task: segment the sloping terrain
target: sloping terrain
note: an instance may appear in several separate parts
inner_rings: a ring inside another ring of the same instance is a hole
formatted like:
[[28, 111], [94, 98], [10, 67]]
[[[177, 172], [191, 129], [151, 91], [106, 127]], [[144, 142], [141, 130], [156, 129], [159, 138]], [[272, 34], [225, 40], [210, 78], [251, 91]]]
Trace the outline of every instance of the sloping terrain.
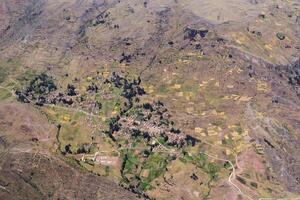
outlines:
[[55, 1], [43, 0], [1, 0], [0, 7], [0, 151], [1, 158], [0, 179], [0, 199], [132, 199], [136, 198], [155, 199], [225, 199], [300, 198], [300, 159], [298, 154], [300, 125], [299, 120], [300, 3], [296, 1], [236, 0], [159, 0], [153, 1], [123, 0], [78, 0], [74, 1], [64, 0]]
[[4, 104], [0, 106], [1, 129], [1, 168], [0, 172], [1, 182], [1, 199], [136, 199], [135, 195], [131, 194], [105, 178], [86, 173], [81, 169], [76, 166], [76, 162], [70, 160], [66, 163], [59, 154], [53, 153], [50, 148], [54, 145], [57, 128], [49, 124], [46, 118], [34, 110], [30, 111], [26, 105], [14, 104]]

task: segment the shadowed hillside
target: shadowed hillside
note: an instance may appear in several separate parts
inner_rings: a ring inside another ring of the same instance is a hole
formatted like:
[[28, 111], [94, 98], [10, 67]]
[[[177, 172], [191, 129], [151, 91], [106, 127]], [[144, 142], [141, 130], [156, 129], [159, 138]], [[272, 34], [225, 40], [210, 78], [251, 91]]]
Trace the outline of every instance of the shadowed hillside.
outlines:
[[0, 198], [7, 199], [227, 199], [295, 198], [300, 196], [300, 159], [298, 155], [300, 126], [299, 113], [300, 3], [296, 1], [236, 0], [155, 0], [92, 0], [61, 0], [57, 1], [43, 0], [1, 0], [0, 5], [0, 162]]

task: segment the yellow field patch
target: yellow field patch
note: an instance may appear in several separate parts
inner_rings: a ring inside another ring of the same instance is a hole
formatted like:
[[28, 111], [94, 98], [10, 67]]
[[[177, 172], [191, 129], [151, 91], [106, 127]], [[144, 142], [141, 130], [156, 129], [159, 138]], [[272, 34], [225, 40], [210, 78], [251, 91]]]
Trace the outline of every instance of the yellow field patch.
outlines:
[[[203, 59], [203, 55], [198, 55], [197, 57], [201, 59], [202, 57]], [[203, 52], [200, 53], [203, 54]]]
[[180, 97], [183, 97], [184, 96], [183, 92], [177, 92], [176, 95]]
[[231, 100], [243, 102], [247, 102], [251, 100], [253, 97], [243, 96], [238, 95], [234, 94], [230, 95], [227, 95], [222, 98], [222, 99], [227, 100]]
[[217, 112], [217, 116], [223, 117], [224, 115], [225, 117], [225, 112]]
[[273, 50], [273, 49], [271, 44], [266, 44], [268, 45], [264, 45], [265, 49], [269, 50]]
[[227, 71], [226, 74], [230, 74], [229, 75], [233, 73], [233, 69], [231, 69]]
[[50, 115], [55, 115], [57, 113], [55, 111], [50, 109], [46, 109], [46, 112]]
[[185, 60], [179, 59], [178, 62], [181, 63], [189, 64], [191, 62], [189, 60]]
[[230, 100], [231, 98], [232, 97], [227, 95], [222, 98], [222, 99], [226, 100]]
[[212, 116], [213, 115], [218, 115], [217, 111], [214, 109], [211, 111]]
[[117, 115], [118, 112], [114, 110], [115, 111], [112, 111], [111, 115], [113, 116]]
[[203, 116], [207, 115], [207, 112], [205, 111], [204, 110], [201, 114], [201, 116]]
[[235, 131], [231, 133], [234, 138], [239, 137], [239, 133]]
[[241, 72], [243, 72], [243, 70], [239, 68], [237, 68], [236, 71], [239, 75]]
[[203, 132], [203, 128], [197, 127], [195, 127], [195, 133], [202, 133]]
[[70, 115], [65, 115], [60, 117], [60, 121], [61, 123], [65, 123], [69, 122], [71, 118], [70, 119]]
[[225, 153], [228, 157], [229, 154], [230, 156], [232, 152], [228, 149], [227, 150], [226, 148]]
[[208, 81], [201, 81], [203, 82], [198, 85], [201, 87], [206, 87], [206, 86], [208, 83]]
[[180, 89], [181, 87], [181, 85], [180, 84], [176, 84], [172, 87], [175, 89]]
[[238, 100], [243, 102], [247, 102], [251, 100], [252, 98], [253, 97], [241, 96]]
[[233, 94], [232, 97], [233, 100], [237, 100], [241, 97], [238, 95], [237, 95]]
[[238, 127], [235, 125], [228, 125], [228, 129], [234, 129]]
[[185, 98], [188, 102], [189, 101], [194, 97], [194, 94], [191, 92], [187, 92], [185, 93], [184, 94]]
[[154, 87], [155, 86], [151, 85], [147, 87], [145, 87], [146, 92], [150, 94], [154, 92]]
[[236, 43], [240, 44], [241, 46], [242, 42], [240, 40], [236, 39], [236, 41], [235, 39]]
[[195, 133], [199, 134], [203, 137], [207, 136], [206, 135], [206, 134], [203, 128], [197, 127], [195, 127], [195, 131], [194, 129]]
[[221, 131], [222, 131], [221, 127], [218, 127], [210, 124], [208, 128], [207, 127], [207, 132], [209, 136], [219, 135], [217, 134]]
[[102, 74], [104, 78], [108, 78], [110, 73], [106, 71], [107, 72], [103, 72]]
[[188, 56], [196, 56], [198, 54], [191, 52], [187, 53]]
[[222, 141], [220, 140], [216, 140], [214, 143], [217, 145], [222, 145]]
[[267, 83], [259, 80], [257, 83], [257, 90], [260, 91], [265, 92], [269, 91], [269, 88]]
[[80, 86], [79, 89], [81, 91], [86, 91], [86, 87], [84, 86]]
[[185, 109], [187, 110], [186, 111], [189, 113], [193, 113], [194, 109], [195, 108], [189, 107]]

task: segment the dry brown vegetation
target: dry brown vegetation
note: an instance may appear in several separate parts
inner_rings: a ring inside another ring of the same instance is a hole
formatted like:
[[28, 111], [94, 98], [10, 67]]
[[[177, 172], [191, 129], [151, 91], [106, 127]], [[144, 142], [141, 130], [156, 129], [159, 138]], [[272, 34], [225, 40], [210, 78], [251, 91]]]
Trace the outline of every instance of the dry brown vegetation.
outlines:
[[299, 137], [300, 41], [299, 36], [300, 3], [295, 0], [288, 1], [244, 0], [177, 0], [140, 1], [136, 0], [79, 1], [21, 0], [2, 0], [0, 7], [0, 199], [132, 199], [137, 197], [163, 199], [231, 199], [288, 198], [298, 197], [300, 193], [300, 159], [297, 150], [300, 144]]

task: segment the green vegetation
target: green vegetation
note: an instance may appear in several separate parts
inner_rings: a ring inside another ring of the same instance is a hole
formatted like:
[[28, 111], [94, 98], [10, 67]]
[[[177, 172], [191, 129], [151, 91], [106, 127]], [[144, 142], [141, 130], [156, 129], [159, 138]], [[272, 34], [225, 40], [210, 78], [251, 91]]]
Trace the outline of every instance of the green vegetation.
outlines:
[[284, 40], [285, 38], [285, 34], [280, 32], [279, 31], [276, 35], [279, 40]]
[[209, 174], [211, 180], [213, 180], [217, 178], [218, 174], [217, 174], [220, 169], [218, 165], [214, 163], [209, 163], [209, 164], [205, 166], [205, 170], [204, 171]]
[[10, 59], [3, 63], [0, 63], [0, 84], [2, 84], [5, 80], [6, 82], [7, 77], [10, 75], [11, 75], [15, 74], [18, 69], [20, 66], [20, 61], [21, 60], [17, 59], [12, 60]]
[[76, 112], [73, 116], [73, 120], [76, 121], [83, 117], [85, 114], [81, 112]]
[[168, 138], [166, 136], [160, 135], [157, 139], [160, 144], [165, 145], [166, 142]]
[[191, 156], [187, 154], [189, 153], [183, 152], [183, 156], [179, 158], [180, 161], [184, 163], [189, 163], [187, 162], [194, 163], [195, 163], [195, 160], [193, 159], [198, 159]]
[[149, 170], [149, 175], [143, 180], [149, 183], [153, 180], [158, 177], [165, 172], [168, 161], [168, 157], [166, 155], [159, 153], [151, 153], [147, 160], [143, 163], [143, 167], [142, 167], [145, 171], [145, 169]]
[[103, 100], [99, 100], [100, 103], [101, 101], [102, 107], [100, 111], [100, 115], [109, 116], [110, 116], [111, 113], [116, 109], [117, 112], [120, 112], [120, 101], [118, 100], [107, 100], [101, 99]]
[[134, 175], [136, 172], [136, 167], [139, 163], [139, 159], [138, 159], [137, 155], [135, 155], [133, 150], [128, 150], [128, 153], [125, 155], [124, 160], [124, 164], [123, 162], [124, 167], [123, 172], [124, 175], [129, 174]]
[[[72, 146], [70, 147], [72, 152], [76, 153], [78, 149], [79, 148], [83, 145], [90, 142], [90, 138], [88, 134], [87, 135], [87, 130], [82, 129], [80, 125], [73, 125], [70, 123], [62, 126], [60, 133], [61, 148], [62, 146], [62, 148], [66, 147], [64, 146], [69, 144]], [[61, 149], [62, 151], [65, 149]]]
[[18, 84], [19, 82], [19, 86], [22, 88], [16, 88], [18, 89], [22, 89], [23, 86], [28, 84], [30, 80], [32, 80], [37, 76], [38, 72], [34, 70], [25, 70], [27, 71], [23, 72], [22, 73], [17, 75], [16, 80]]
[[79, 161], [76, 160], [72, 158], [66, 157], [65, 159], [67, 163], [71, 166], [76, 167], [81, 166], [79, 162]]
[[234, 141], [234, 140], [230, 138], [228, 139], [224, 139], [222, 140], [222, 144], [227, 146], [230, 147], [234, 147], [235, 142]]
[[[120, 134], [123, 126], [122, 121], [118, 121], [123, 117], [132, 117], [138, 125], [146, 120], [150, 120], [157, 111], [161, 117], [159, 121], [160, 125], [168, 127], [171, 123], [166, 119], [162, 119], [163, 113], [167, 110], [162, 103], [153, 104], [147, 103], [137, 105], [138, 91], [142, 92], [143, 88], [139, 88], [137, 83], [129, 84], [124, 78], [114, 75], [114, 81], [110, 80], [99, 89], [102, 93], [95, 93], [95, 90], [85, 91], [78, 96], [77, 102], [90, 101], [99, 102], [99, 117], [103, 116], [105, 123], [97, 117], [91, 119], [94, 125], [101, 125], [102, 129], [110, 131], [104, 132], [111, 136], [101, 140], [101, 146], [97, 145], [89, 145], [94, 141], [91, 138], [90, 129], [85, 129], [82, 125], [83, 119], [87, 116], [82, 112], [74, 112], [67, 109], [59, 109], [53, 108], [45, 111], [54, 122], [61, 125], [58, 139], [60, 142], [60, 151], [71, 156], [76, 153], [89, 154], [93, 154], [100, 150], [103, 146], [105, 150], [118, 147], [121, 154], [122, 164], [119, 172], [121, 176], [120, 184], [124, 186], [132, 189], [140, 194], [153, 189], [159, 185], [160, 178], [166, 173], [168, 165], [178, 157], [160, 151], [156, 151], [156, 147], [160, 145], [179, 152], [182, 146], [178, 146], [168, 143], [169, 137], [164, 134], [158, 134], [154, 136], [147, 132], [143, 132], [137, 128], [133, 130], [126, 130], [126, 134]], [[186, 145], [181, 155], [178, 159], [185, 164], [192, 164], [207, 175], [206, 180], [208, 180], [208, 188], [210, 188], [211, 182], [217, 180], [219, 172], [222, 166], [214, 162], [210, 162], [205, 154], [191, 155], [188, 152], [190, 146]], [[42, 75], [39, 77], [34, 76], [33, 81], [30, 82], [32, 91], [49, 93], [54, 83], [51, 78]], [[167, 92], [183, 91], [185, 96], [191, 98], [197, 95], [198, 91], [198, 85], [177, 81], [181, 86], [176, 89], [172, 88], [160, 87], [160, 92], [164, 93]], [[101, 175], [112, 177], [117, 169], [112, 166], [101, 166]], [[92, 171], [97, 167], [91, 159], [87, 159], [84, 166], [87, 169]], [[213, 121], [213, 125], [218, 126], [225, 125], [223, 120]], [[78, 164], [76, 160], [68, 160], [74, 165]], [[173, 132], [180, 133], [180, 130], [172, 128]], [[118, 156], [118, 152], [112, 152], [111, 155]], [[229, 163], [225, 163], [224, 168], [229, 168]], [[45, 87], [46, 90], [40, 91], [41, 86]], [[77, 84], [75, 88], [81, 88]], [[105, 125], [109, 126], [107, 130]]]
[[225, 124], [225, 120], [223, 119], [216, 119], [218, 120], [214, 120], [211, 124], [215, 126], [219, 126], [220, 127]]
[[144, 182], [142, 181], [139, 185], [138, 189], [142, 191], [145, 191], [151, 189], [152, 187], [148, 182]]
[[0, 89], [0, 101], [3, 100], [7, 99], [7, 98], [11, 97], [11, 93], [8, 91], [1, 88]]
[[218, 176], [218, 173], [220, 170], [221, 169], [219, 165], [213, 162], [208, 162], [207, 157], [205, 154], [201, 154], [198, 156], [191, 156], [186, 153], [184, 153], [184, 156], [179, 158], [180, 161], [184, 163], [191, 163], [195, 165], [199, 168], [203, 170], [204, 172], [208, 174], [211, 180], [215, 180]]
[[223, 166], [224, 166], [225, 169], [228, 169], [232, 167], [230, 163], [227, 161], [226, 161]]
[[109, 176], [110, 172], [110, 170], [109, 166], [105, 166], [105, 176]]
[[214, 106], [216, 108], [221, 105], [224, 101], [221, 97], [219, 93], [216, 93], [216, 91], [207, 89], [207, 91], [206, 89], [204, 93], [203, 91], [203, 94], [207, 104], [211, 106]]
[[122, 157], [124, 157], [121, 172], [123, 178], [123, 182], [129, 185], [136, 187], [139, 191], [143, 191], [148, 190], [152, 188], [151, 182], [160, 176], [166, 171], [166, 167], [169, 161], [169, 156], [166, 154], [156, 153], [152, 152], [147, 158], [143, 157], [142, 151], [127, 150], [122, 152], [126, 154]]
[[239, 176], [237, 176], [236, 179], [241, 183], [245, 185], [247, 184], [245, 183], [247, 183], [245, 179]]
[[259, 187], [258, 186], [258, 184], [254, 182], [251, 182], [250, 185], [255, 188]]
[[237, 123], [236, 126], [235, 130], [240, 134], [244, 133], [243, 132], [243, 130], [240, 123]]
[[160, 94], [165, 94], [170, 92], [170, 88], [169, 90], [168, 86], [163, 85], [157, 88], [157, 93]]

